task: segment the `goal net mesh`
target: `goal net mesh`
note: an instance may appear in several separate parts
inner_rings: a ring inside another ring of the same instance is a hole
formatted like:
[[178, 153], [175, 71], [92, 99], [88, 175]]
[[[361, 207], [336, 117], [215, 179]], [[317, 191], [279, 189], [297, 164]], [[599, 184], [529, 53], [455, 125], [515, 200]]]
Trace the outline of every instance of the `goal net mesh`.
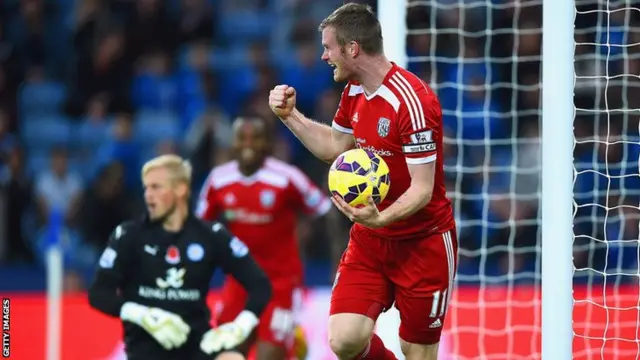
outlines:
[[[460, 247], [457, 288], [453, 295], [441, 352], [444, 359], [540, 359], [541, 345], [540, 239], [541, 161], [541, 90], [542, 0], [409, 0], [407, 12], [407, 48], [409, 68], [428, 82], [438, 94], [442, 103], [445, 140], [445, 172], [459, 230]], [[575, 29], [575, 84], [574, 280], [574, 358], [579, 359], [640, 359], [639, 233], [640, 185], [639, 163], [640, 61], [640, 10], [631, 1], [576, 0]], [[551, 53], [545, 60], [554, 61]]]
[[574, 157], [575, 170], [574, 191], [574, 284], [574, 355], [580, 359], [640, 359], [640, 291], [639, 247], [640, 183], [639, 165], [640, 147], [639, 118], [640, 106], [640, 10], [636, 1], [577, 1], [575, 40], [575, 99], [576, 115], [574, 123], [575, 146]]

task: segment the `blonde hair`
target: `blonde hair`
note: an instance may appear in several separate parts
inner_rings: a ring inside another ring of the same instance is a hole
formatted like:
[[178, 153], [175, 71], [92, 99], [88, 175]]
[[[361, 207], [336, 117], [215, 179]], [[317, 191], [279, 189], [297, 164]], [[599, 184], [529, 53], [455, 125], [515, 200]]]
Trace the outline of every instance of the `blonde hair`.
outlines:
[[148, 161], [143, 166], [141, 174], [143, 178], [148, 173], [154, 169], [163, 168], [167, 170], [172, 178], [172, 181], [185, 183], [186, 185], [190, 185], [192, 176], [192, 167], [188, 160], [186, 160], [177, 155], [169, 154], [159, 156]]

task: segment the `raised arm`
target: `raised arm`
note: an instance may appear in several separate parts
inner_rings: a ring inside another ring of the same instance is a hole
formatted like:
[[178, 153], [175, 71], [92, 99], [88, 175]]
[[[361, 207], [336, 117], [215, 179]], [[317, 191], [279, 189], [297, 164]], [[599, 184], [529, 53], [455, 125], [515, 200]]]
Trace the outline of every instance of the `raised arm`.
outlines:
[[340, 154], [345, 151], [353, 148], [355, 143], [352, 133], [343, 132], [324, 124], [316, 122], [308, 118], [295, 108], [296, 100], [296, 92], [294, 88], [287, 85], [278, 85], [270, 92], [269, 102], [273, 111], [304, 145], [310, 151], [318, 158], [326, 162], [332, 162]]

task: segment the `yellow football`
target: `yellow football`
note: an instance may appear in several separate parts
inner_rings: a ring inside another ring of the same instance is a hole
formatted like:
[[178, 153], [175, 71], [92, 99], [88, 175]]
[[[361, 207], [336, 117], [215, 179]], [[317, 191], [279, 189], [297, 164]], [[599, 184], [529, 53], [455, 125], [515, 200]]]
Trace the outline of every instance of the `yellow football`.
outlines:
[[389, 168], [383, 158], [376, 154], [370, 151], [362, 149], [353, 149], [345, 152], [338, 156], [331, 166], [328, 175], [328, 186], [332, 194], [342, 197], [347, 203], [353, 206], [358, 206], [366, 203], [368, 197], [372, 197], [376, 204], [382, 202], [388, 193], [390, 186]]

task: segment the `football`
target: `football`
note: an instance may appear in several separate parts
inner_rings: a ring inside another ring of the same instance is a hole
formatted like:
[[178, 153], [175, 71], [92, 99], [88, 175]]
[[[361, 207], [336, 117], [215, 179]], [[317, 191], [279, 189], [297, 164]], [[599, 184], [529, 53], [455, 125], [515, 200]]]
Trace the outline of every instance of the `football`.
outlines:
[[378, 155], [370, 151], [362, 149], [353, 149], [345, 152], [338, 156], [331, 166], [328, 175], [328, 183], [329, 189], [333, 195], [339, 196], [352, 206], [356, 207], [360, 205], [366, 204], [368, 197], [372, 197], [375, 203], [378, 204], [383, 201], [387, 194], [390, 187], [389, 169], [385, 161]]

